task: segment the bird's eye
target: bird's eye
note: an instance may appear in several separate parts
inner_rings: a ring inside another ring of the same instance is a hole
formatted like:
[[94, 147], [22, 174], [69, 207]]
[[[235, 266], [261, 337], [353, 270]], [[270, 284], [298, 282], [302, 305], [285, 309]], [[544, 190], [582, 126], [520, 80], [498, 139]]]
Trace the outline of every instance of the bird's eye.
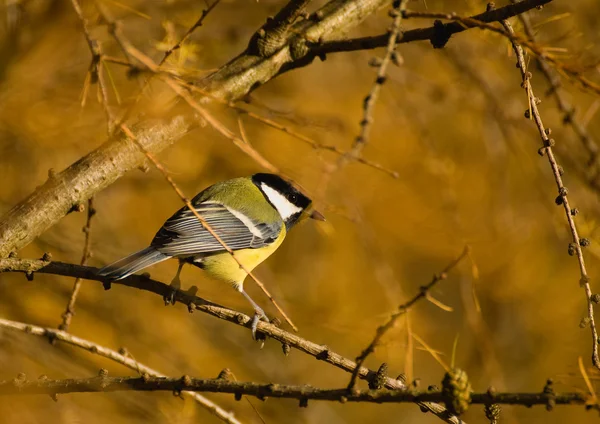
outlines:
[[289, 198], [289, 200], [293, 203], [295, 203], [297, 200], [297, 195], [295, 193], [291, 193], [288, 198]]

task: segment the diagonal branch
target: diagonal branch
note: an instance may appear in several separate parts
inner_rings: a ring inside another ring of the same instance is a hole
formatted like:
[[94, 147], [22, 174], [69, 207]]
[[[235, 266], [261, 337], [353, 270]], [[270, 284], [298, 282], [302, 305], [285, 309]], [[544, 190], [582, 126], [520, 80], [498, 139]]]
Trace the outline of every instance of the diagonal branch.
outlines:
[[[580, 286], [584, 288], [587, 304], [587, 322], [590, 326], [592, 339], [592, 364], [600, 370], [600, 358], [598, 348], [598, 335], [594, 318], [594, 303], [592, 299], [592, 294], [583, 254], [582, 247], [589, 245], [589, 240], [580, 238], [574, 218], [577, 209], [572, 209], [567, 195], [568, 191], [564, 185], [562, 177], [563, 171], [557, 162], [553, 149], [555, 141], [549, 138], [550, 130], [545, 128], [538, 108], [539, 99], [535, 97], [530, 80], [533, 76], [528, 71], [523, 49], [517, 41], [512, 41], [512, 46], [517, 58], [517, 65], [520, 71], [522, 82], [522, 86], [526, 92], [528, 103], [527, 117], [533, 120], [537, 127], [543, 145], [539, 151], [541, 155], [546, 155], [553, 174], [558, 191], [558, 195], [556, 199], [556, 204], [563, 207], [573, 242], [569, 244], [569, 255], [577, 257], [580, 273]], [[511, 34], [515, 34], [511, 25], [508, 21], [502, 21], [502, 25]]]
[[[575, 115], [575, 108], [568, 101], [562, 86], [561, 80], [546, 60], [539, 56], [536, 56], [537, 65], [550, 86], [547, 94], [553, 96], [560, 111], [563, 115], [563, 122], [571, 127], [589, 154], [588, 169], [587, 171], [588, 175], [587, 181], [596, 190], [600, 189], [600, 179], [599, 181], [600, 167], [599, 161], [600, 147], [596, 141], [586, 128], [586, 127]], [[523, 26], [524, 31], [530, 41], [535, 42], [535, 35], [533, 27], [528, 14], [522, 14], [518, 16]]]

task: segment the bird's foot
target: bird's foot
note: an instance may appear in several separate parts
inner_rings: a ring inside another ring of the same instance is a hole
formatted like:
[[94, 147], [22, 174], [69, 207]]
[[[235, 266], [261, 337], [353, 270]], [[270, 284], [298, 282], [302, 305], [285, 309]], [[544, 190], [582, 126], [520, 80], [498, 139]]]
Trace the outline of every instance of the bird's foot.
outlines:
[[[268, 323], [271, 321], [269, 319], [261, 308], [256, 308], [255, 311], [251, 325], [251, 329], [252, 335], [253, 340], [259, 340], [259, 338], [257, 338], [257, 330], [260, 320], [262, 320]], [[262, 339], [264, 344], [264, 336]]]
[[179, 279], [177, 275], [172, 281], [169, 287], [170, 287], [170, 291], [164, 296], [163, 297], [164, 303], [165, 301], [165, 306], [171, 305], [175, 305], [175, 298], [177, 293], [180, 289], [181, 285], [181, 281]]

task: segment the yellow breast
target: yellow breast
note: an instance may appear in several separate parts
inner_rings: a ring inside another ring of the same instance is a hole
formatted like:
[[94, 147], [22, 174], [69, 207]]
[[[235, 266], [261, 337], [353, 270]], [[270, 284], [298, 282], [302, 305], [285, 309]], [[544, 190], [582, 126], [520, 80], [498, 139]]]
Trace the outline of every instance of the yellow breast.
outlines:
[[250, 248], [234, 251], [235, 258], [244, 266], [245, 270], [240, 267], [237, 261], [227, 252], [212, 255], [204, 258], [202, 262], [202, 268], [211, 276], [229, 283], [240, 289], [247, 275], [246, 270], [250, 272], [257, 266], [271, 255], [282, 243], [286, 235], [286, 229], [284, 224], [280, 233], [277, 239], [272, 243], [266, 247], [255, 249]]

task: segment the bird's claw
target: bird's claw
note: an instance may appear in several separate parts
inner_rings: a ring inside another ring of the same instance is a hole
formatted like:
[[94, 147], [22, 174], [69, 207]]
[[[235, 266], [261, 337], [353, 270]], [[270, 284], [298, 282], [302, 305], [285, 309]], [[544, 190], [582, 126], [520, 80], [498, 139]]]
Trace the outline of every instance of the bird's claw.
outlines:
[[[257, 338], [257, 331], [258, 325], [261, 319], [266, 322], [269, 323], [270, 321], [262, 309], [256, 309], [252, 320], [251, 327], [252, 336], [253, 340], [259, 340], [259, 338]], [[264, 344], [264, 338], [262, 338], [263, 342]]]
[[171, 305], [175, 305], [175, 299], [177, 292], [180, 288], [181, 286], [181, 282], [178, 275], [179, 271], [178, 273], [172, 281], [170, 285], [170, 289], [171, 289], [169, 293], [163, 297], [164, 303], [165, 301], [165, 306]]
[[167, 295], [163, 296], [163, 301], [164, 299], [165, 306], [166, 306], [170, 305], [168, 304], [175, 305], [175, 298], [177, 291], [177, 289], [171, 287], [171, 289], [169, 293]]

